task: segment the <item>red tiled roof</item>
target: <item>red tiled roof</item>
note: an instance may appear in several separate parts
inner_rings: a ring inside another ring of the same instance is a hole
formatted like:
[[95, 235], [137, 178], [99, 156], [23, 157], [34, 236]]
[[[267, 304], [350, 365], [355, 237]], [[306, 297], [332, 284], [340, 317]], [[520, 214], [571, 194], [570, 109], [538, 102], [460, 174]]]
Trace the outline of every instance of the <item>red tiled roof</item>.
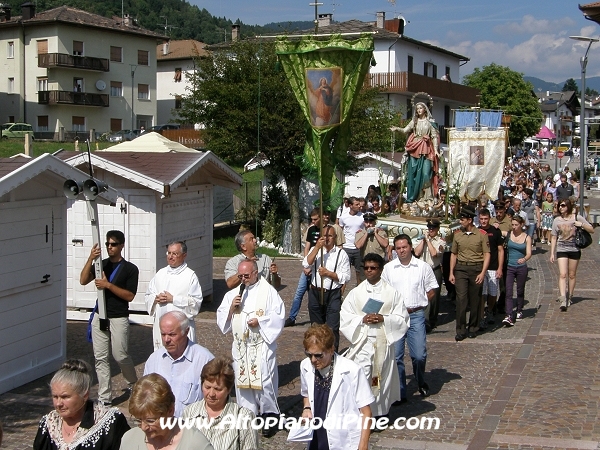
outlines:
[[168, 39], [167, 37], [159, 33], [145, 29], [141, 27], [133, 25], [126, 25], [121, 18], [109, 18], [68, 6], [62, 6], [42, 12], [37, 12], [33, 18], [26, 20], [22, 20], [22, 16], [13, 16], [10, 21], [0, 22], [0, 26], [20, 25], [21, 23], [26, 26], [58, 22], [75, 25], [90, 27], [107, 29], [132, 34], [143, 35], [160, 39]]
[[600, 24], [600, 2], [595, 2], [577, 6], [583, 13], [586, 18], [599, 24]]
[[170, 40], [168, 46], [168, 52], [165, 56], [163, 53], [163, 44], [158, 44], [156, 50], [157, 60], [191, 59], [197, 57], [207, 56], [209, 54], [205, 49], [206, 44], [195, 40]]

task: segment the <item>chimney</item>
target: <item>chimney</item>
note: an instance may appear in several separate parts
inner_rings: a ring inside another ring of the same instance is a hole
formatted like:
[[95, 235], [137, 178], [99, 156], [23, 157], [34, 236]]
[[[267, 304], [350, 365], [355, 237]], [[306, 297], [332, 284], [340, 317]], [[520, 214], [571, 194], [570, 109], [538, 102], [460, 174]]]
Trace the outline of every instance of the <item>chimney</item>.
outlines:
[[376, 20], [376, 27], [384, 29], [385, 27], [385, 12], [377, 12], [376, 15], [377, 19]]
[[11, 6], [8, 4], [0, 4], [0, 22], [10, 21], [11, 19]]
[[331, 13], [325, 13], [323, 14], [319, 14], [318, 17], [318, 27], [323, 27], [330, 26], [332, 21], [333, 14]]
[[31, 2], [27, 2], [21, 5], [22, 13], [22, 20], [27, 20], [31, 19], [35, 17], [35, 4]]
[[232, 41], [238, 41], [240, 37], [240, 25], [238, 24], [233, 24], [232, 27]]
[[164, 43], [163, 42], [163, 47], [162, 54], [164, 55], [168, 55], [169, 51], [169, 43], [168, 41]]

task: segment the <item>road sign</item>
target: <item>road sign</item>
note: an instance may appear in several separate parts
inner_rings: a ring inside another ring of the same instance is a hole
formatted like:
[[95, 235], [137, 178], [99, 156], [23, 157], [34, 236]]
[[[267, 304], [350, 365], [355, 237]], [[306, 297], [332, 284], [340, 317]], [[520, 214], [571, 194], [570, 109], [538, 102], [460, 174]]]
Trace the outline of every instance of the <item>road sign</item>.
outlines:
[[561, 159], [564, 157], [564, 153], [568, 150], [568, 147], [562, 146], [557, 148], [557, 156], [560, 160]]

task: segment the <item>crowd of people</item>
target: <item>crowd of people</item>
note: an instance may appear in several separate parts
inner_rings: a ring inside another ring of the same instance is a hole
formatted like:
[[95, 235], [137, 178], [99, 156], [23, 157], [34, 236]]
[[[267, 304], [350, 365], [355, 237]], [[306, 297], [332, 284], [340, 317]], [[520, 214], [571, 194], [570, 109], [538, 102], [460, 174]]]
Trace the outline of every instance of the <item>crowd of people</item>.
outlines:
[[[504, 314], [503, 325], [510, 327], [523, 318], [528, 264], [537, 243], [550, 245], [550, 262], [559, 265], [559, 309], [566, 312], [572, 300], [581, 251], [574, 245], [577, 226], [593, 233], [593, 228], [576, 208], [577, 180], [567, 167], [557, 174], [531, 157], [511, 159], [505, 170], [496, 201], [486, 197], [458, 206], [446, 204], [443, 189], [435, 202], [457, 211], [461, 229], [442, 238], [440, 219], [428, 218], [424, 234], [415, 243], [406, 233], [394, 237], [392, 244], [385, 228], [378, 225], [378, 215], [398, 208], [398, 185], [391, 184], [385, 197], [372, 185], [365, 200], [349, 196], [332, 224], [330, 211], [312, 210], [311, 223], [304, 238], [304, 256], [294, 299], [288, 315], [275, 285], [278, 268], [268, 256], [257, 253], [257, 238], [247, 229], [234, 236], [239, 254], [227, 261], [224, 277], [229, 290], [218, 306], [216, 323], [223, 334], [232, 334], [231, 353], [215, 356], [198, 342], [194, 319], [202, 307], [202, 291], [196, 275], [186, 264], [186, 242], [176, 241], [166, 247], [167, 266], [156, 273], [145, 294], [146, 309], [153, 318], [153, 352], [145, 363], [144, 376], [138, 379], [128, 348], [129, 329], [128, 306], [137, 293], [139, 270], [121, 256], [126, 237], [118, 229], [106, 234], [107, 258], [102, 261], [102, 277], [97, 277], [93, 265], [102, 253], [95, 244], [80, 274], [80, 284], [93, 283], [105, 292], [106, 318], [96, 313], [90, 321], [99, 399], [91, 401], [92, 367], [80, 360], [68, 360], [50, 382], [55, 410], [43, 417], [33, 446], [35, 450], [92, 448], [231, 449], [244, 450], [258, 448], [258, 430], [236, 424], [261, 418], [261, 435], [271, 437], [279, 428], [277, 345], [284, 327], [295, 326], [304, 294], [308, 293], [309, 326], [303, 340], [305, 358], [300, 362], [302, 417], [308, 421], [336, 415], [354, 416], [359, 423], [388, 416], [391, 408], [408, 400], [404, 354], [407, 345], [418, 393], [425, 398], [432, 392], [426, 379], [427, 335], [437, 327], [442, 283], [446, 286], [448, 299], [456, 302], [456, 342], [475, 337], [495, 321], [494, 314]], [[351, 428], [313, 429], [306, 440], [309, 449], [368, 448], [370, 426]], [[109, 354], [118, 364], [130, 389], [129, 411], [137, 426], [132, 429], [119, 409], [113, 407]], [[161, 418], [210, 419], [212, 423], [204, 429], [162, 425]], [[340, 354], [340, 335], [349, 340], [350, 346]], [[357, 285], [350, 286], [354, 270]], [[235, 402], [229, 395], [235, 389]]]

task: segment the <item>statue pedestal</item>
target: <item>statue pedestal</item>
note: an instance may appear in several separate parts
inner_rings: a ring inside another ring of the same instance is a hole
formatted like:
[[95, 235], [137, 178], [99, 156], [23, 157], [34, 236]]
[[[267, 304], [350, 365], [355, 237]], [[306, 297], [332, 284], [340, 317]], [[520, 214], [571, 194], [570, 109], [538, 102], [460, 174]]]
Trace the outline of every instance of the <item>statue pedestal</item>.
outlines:
[[[377, 223], [379, 227], [386, 228], [390, 240], [390, 244], [393, 245], [393, 238], [399, 234], [406, 234], [411, 237], [414, 246], [418, 240], [422, 239], [427, 230], [427, 217], [419, 217], [400, 215], [386, 216], [378, 219]], [[439, 234], [446, 240], [448, 246], [452, 245], [451, 244], [454, 231], [460, 228], [460, 224], [457, 219], [449, 223], [444, 223], [441, 218], [437, 218], [441, 223]]]

